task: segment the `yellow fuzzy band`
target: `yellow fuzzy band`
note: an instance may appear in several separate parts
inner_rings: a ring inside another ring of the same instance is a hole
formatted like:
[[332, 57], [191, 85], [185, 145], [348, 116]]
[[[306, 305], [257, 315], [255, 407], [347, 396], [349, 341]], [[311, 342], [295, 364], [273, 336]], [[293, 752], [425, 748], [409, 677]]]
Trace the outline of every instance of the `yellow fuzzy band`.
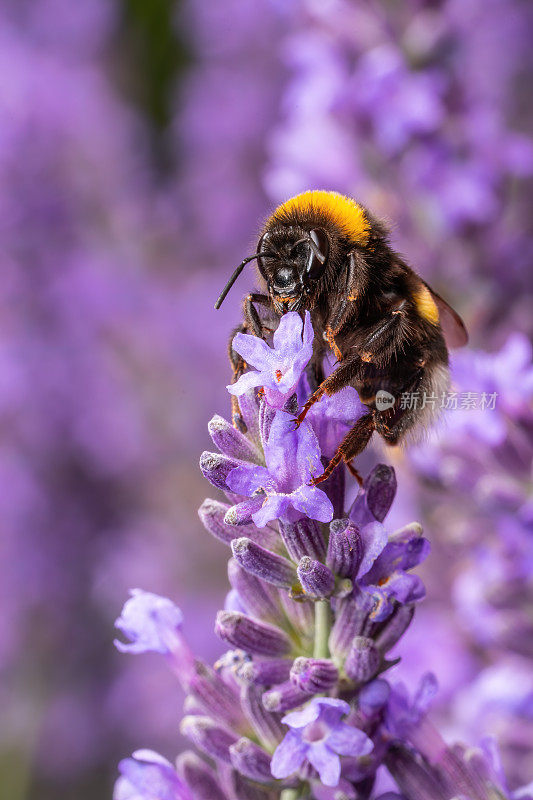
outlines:
[[425, 319], [434, 324], [439, 324], [439, 314], [437, 306], [430, 292], [426, 286], [422, 286], [414, 295], [414, 300], [418, 313]]
[[287, 214], [296, 214], [307, 217], [314, 212], [327, 215], [338, 228], [353, 241], [364, 245], [369, 239], [370, 225], [362, 208], [352, 199], [333, 191], [311, 190], [300, 194], [288, 200], [277, 208], [271, 219], [274, 220]]

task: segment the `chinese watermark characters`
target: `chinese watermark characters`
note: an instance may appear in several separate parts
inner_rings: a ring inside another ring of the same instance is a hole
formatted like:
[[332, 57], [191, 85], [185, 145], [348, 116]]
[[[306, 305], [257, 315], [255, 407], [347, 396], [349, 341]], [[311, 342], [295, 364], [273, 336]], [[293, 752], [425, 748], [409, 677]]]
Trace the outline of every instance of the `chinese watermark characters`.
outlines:
[[386, 410], [395, 405], [397, 400], [401, 410], [422, 410], [426, 408], [450, 410], [495, 410], [498, 393], [445, 391], [438, 395], [425, 392], [403, 392], [398, 399], [385, 390], [379, 390], [376, 395], [376, 408], [380, 411]]

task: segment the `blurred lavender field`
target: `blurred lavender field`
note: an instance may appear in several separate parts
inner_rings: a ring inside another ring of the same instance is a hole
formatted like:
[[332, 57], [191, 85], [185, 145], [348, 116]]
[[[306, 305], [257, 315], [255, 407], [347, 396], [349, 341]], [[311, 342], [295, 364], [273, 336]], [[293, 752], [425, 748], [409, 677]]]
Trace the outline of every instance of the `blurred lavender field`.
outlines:
[[445, 411], [442, 431], [410, 452], [380, 454], [396, 467], [401, 487], [393, 523], [420, 518], [434, 547], [423, 574], [429, 597], [404, 642], [398, 674], [411, 684], [429, 667], [442, 685], [436, 715], [453, 737], [475, 741], [490, 732], [498, 737], [512, 786], [533, 780], [533, 506], [531, 492], [533, 373], [531, 355], [533, 222], [532, 57], [533, 7], [526, 0], [356, 1], [344, 0], [201, 0], [145, 2], [141, 0], [5, 0], [0, 10], [0, 256], [3, 277], [0, 293], [0, 406], [3, 420], [0, 615], [0, 788], [12, 800], [109, 797], [118, 759], [145, 744], [173, 758], [179, 748], [180, 691], [157, 659], [127, 659], [113, 650], [113, 623], [131, 586], [171, 596], [185, 612], [187, 636], [196, 652], [210, 660], [222, 649], [212, 629], [226, 586], [223, 548], [202, 531], [196, 512], [206, 492], [197, 457], [209, 442], [206, 423], [216, 410], [228, 409], [226, 341], [239, 316], [239, 298], [254, 281], [249, 271], [217, 314], [212, 305], [229, 272], [252, 248], [261, 220], [275, 204], [306, 188], [330, 188], [353, 195], [393, 224], [393, 241], [415, 268], [462, 313], [471, 333], [471, 346], [453, 359], [458, 392], [499, 393], [495, 410]]

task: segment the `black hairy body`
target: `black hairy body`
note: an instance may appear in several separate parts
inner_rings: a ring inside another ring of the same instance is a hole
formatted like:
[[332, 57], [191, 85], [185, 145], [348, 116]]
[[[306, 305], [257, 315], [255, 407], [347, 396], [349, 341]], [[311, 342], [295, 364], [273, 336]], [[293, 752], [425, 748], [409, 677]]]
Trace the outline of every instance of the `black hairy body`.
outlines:
[[[311, 406], [325, 394], [332, 395], [348, 385], [354, 387], [368, 410], [347, 434], [325, 471], [315, 482], [323, 481], [342, 459], [348, 464], [362, 451], [375, 430], [389, 446], [397, 444], [410, 432], [419, 433], [438, 403], [423, 404], [423, 396], [439, 398], [448, 387], [448, 344], [459, 346], [467, 341], [465, 328], [459, 317], [405, 262], [391, 247], [385, 226], [355, 201], [333, 192], [306, 192], [280, 206], [268, 220], [262, 233], [256, 255], [262, 292], [248, 295], [244, 303], [244, 322], [238, 329], [264, 337], [268, 329], [268, 315], [279, 317], [288, 311], [310, 311], [315, 334], [313, 356], [308, 372], [313, 392], [295, 422], [300, 425]], [[323, 362], [329, 350], [333, 351], [337, 363], [332, 373], [324, 379]], [[246, 367], [230, 345], [230, 355], [236, 380]], [[380, 401], [384, 392], [394, 397], [394, 404], [386, 409]], [[405, 393], [418, 395], [418, 401], [401, 404], [400, 399]]]

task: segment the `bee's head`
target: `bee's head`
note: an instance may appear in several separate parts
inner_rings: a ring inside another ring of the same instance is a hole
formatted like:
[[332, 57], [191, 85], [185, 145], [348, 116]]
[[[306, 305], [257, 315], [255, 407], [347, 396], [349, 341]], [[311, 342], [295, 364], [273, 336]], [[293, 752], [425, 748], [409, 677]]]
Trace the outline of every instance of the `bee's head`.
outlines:
[[302, 308], [309, 308], [313, 306], [317, 288], [327, 266], [330, 247], [328, 235], [322, 227], [308, 230], [296, 227], [274, 226], [263, 234], [259, 242], [257, 263], [260, 272], [267, 285], [269, 295], [277, 312], [281, 314], [287, 311], [296, 311]]

